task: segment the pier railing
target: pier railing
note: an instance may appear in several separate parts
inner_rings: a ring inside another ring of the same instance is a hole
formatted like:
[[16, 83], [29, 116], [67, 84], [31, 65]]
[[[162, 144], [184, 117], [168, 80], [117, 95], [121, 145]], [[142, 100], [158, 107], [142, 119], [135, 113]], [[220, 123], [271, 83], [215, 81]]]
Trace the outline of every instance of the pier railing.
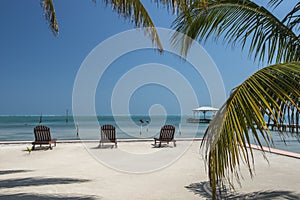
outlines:
[[280, 124], [268, 123], [267, 126], [270, 130], [274, 131], [287, 132], [295, 133], [299, 133], [300, 127], [300, 125], [298, 124]]

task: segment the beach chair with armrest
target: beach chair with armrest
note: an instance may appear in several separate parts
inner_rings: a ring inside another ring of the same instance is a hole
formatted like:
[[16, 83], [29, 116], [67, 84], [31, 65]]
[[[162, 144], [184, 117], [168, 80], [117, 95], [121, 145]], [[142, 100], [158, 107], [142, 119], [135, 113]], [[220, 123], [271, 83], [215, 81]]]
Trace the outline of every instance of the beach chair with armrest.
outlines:
[[158, 141], [159, 143], [159, 147], [161, 147], [161, 143], [165, 143], [169, 144], [169, 142], [173, 142], [175, 148], [176, 146], [176, 140], [174, 139], [175, 127], [172, 125], [165, 125], [161, 128], [160, 133], [160, 134], [159, 138], [154, 138], [155, 145], [154, 143], [155, 147]]
[[34, 132], [35, 140], [36, 141], [32, 142], [32, 150], [36, 149], [35, 148], [35, 145], [41, 145], [39, 146], [45, 145], [49, 145], [49, 147], [52, 151], [52, 148], [51, 144], [55, 144], [53, 145], [56, 146], [56, 143], [57, 139], [55, 138], [51, 138], [50, 129], [49, 127], [41, 125], [34, 127]]
[[102, 125], [101, 128], [100, 135], [101, 133], [101, 138], [99, 143], [99, 147], [102, 147], [103, 145], [103, 143], [114, 143], [116, 148], [117, 148], [117, 143], [115, 127], [113, 125], [107, 124], [106, 125]]

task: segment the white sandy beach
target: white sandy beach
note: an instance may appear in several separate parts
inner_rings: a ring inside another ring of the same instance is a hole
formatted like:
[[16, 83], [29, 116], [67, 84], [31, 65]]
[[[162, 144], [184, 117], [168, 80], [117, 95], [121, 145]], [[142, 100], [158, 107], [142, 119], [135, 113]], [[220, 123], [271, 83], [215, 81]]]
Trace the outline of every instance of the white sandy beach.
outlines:
[[[204, 161], [199, 153], [200, 142], [197, 141], [176, 161], [164, 168], [151, 172], [138, 174], [119, 171], [106, 166], [94, 158], [95, 151], [109, 155], [116, 161], [121, 160], [125, 163], [127, 158], [114, 153], [119, 150], [109, 148], [101, 149], [87, 147], [87, 149], [80, 143], [60, 143], [51, 150], [39, 150], [29, 153], [24, 150], [32, 145], [27, 144], [9, 145], [0, 145], [0, 157], [1, 161], [0, 168], [0, 199], [109, 199], [185, 199], [209, 199], [208, 177], [205, 170]], [[300, 199], [300, 159], [293, 158], [267, 153], [270, 165], [264, 160], [259, 151], [255, 151], [256, 175], [252, 180], [246, 172], [242, 184], [242, 189], [236, 184], [236, 192], [228, 194], [230, 198], [245, 199]], [[161, 150], [152, 147], [151, 142], [118, 142], [118, 149], [129, 151], [143, 151], [147, 149], [151, 152], [156, 152]], [[164, 147], [162, 151], [167, 152], [178, 151], [184, 145], [185, 141], [178, 141], [175, 149], [171, 143], [169, 147]], [[166, 155], [157, 153], [157, 162], [165, 160]], [[97, 143], [89, 145], [96, 147]], [[128, 162], [135, 162], [129, 158]]]

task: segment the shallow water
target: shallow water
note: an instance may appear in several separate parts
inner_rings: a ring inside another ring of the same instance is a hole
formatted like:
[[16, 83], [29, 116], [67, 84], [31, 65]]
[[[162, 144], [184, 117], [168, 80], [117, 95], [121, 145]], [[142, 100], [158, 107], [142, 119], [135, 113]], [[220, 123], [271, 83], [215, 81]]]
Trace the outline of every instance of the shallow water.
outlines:
[[[171, 124], [176, 127], [175, 138], [202, 138], [208, 125], [208, 124], [186, 123], [186, 119], [192, 116], [152, 116], [151, 118], [148, 116], [98, 116], [97, 118], [87, 117], [82, 117], [74, 119], [70, 116], [67, 123], [66, 120], [66, 116], [42, 116], [42, 123], [39, 123], [40, 119], [40, 116], [0, 116], [0, 141], [32, 141], [34, 138], [33, 131], [34, 127], [41, 124], [50, 127], [52, 137], [61, 140], [100, 139], [100, 126], [104, 124], [112, 124], [116, 126], [117, 138], [152, 138], [158, 135], [161, 127], [165, 124]], [[289, 136], [285, 138], [285, 144], [281, 139], [277, 132], [273, 132], [274, 149], [276, 148], [293, 152], [300, 153], [300, 146], [299, 142], [295, 137]], [[142, 125], [140, 121], [141, 118], [144, 122]], [[77, 123], [78, 130], [76, 127]]]

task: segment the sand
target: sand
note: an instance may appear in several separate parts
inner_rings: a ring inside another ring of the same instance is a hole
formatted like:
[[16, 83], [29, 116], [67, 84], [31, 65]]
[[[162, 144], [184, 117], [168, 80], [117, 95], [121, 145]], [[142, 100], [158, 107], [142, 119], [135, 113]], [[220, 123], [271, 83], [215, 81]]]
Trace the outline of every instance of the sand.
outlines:
[[[113, 148], [109, 145], [103, 149], [96, 148], [98, 144], [93, 142], [86, 145], [79, 143], [60, 143], [51, 150], [39, 150], [29, 153], [25, 150], [30, 144], [0, 145], [0, 199], [108, 199], [150, 199], [210, 199], [210, 191], [204, 161], [199, 151], [200, 141], [193, 142], [189, 147], [188, 142], [178, 141], [175, 148], [172, 144], [159, 149], [152, 146], [152, 142], [118, 142], [118, 149]], [[252, 180], [243, 166], [242, 170], [244, 177], [241, 189], [237, 184], [235, 193], [228, 193], [227, 197], [235, 199], [300, 199], [300, 159], [267, 153], [269, 164], [264, 160], [259, 151], [255, 151], [255, 157], [256, 175]], [[182, 152], [169, 163], [164, 163], [170, 157], [175, 156], [174, 152]], [[155, 154], [152, 163], [144, 157], [151, 154]], [[139, 161], [134, 157], [127, 156], [131, 154], [144, 158]], [[110, 158], [112, 160], [104, 160]]]

